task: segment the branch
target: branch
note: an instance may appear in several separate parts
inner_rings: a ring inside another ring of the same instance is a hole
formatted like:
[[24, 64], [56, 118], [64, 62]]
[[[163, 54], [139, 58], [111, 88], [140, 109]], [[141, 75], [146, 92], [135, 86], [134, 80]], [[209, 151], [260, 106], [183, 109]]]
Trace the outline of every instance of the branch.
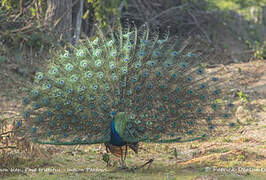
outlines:
[[179, 9], [183, 9], [184, 7], [188, 5], [187, 3], [179, 6], [178, 6], [170, 8], [162, 12], [156, 16], [149, 20], [147, 21], [149, 22], [153, 21], [159, 17], [165, 14], [167, 14], [172, 11], [175, 10]]
[[200, 24], [195, 16], [188, 10], [187, 9], [188, 14], [192, 17], [196, 24], [196, 25], [202, 32], [206, 37], [207, 40], [210, 45], [212, 42], [209, 37], [209, 36], [205, 30], [200, 26]]
[[1, 133], [0, 136], [2, 136], [6, 134], [14, 132], [15, 131], [6, 131], [8, 132]]
[[14, 148], [12, 149], [16, 148], [15, 149], [18, 147], [14, 146], [8, 146], [4, 147], [0, 147], [0, 149], [1, 149]]

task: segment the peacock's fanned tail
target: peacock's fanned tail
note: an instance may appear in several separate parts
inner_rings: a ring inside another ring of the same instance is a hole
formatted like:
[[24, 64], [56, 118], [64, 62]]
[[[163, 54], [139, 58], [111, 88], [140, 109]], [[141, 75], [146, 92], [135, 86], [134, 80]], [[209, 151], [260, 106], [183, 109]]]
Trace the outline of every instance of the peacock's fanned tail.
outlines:
[[47, 72], [37, 72], [33, 86], [29, 88], [29, 96], [23, 99], [24, 108], [23, 119], [17, 122], [18, 129], [17, 133], [30, 137], [40, 143], [73, 145], [74, 144], [88, 144], [109, 142], [111, 122], [115, 113], [124, 112], [128, 119], [125, 131], [121, 136], [125, 141], [133, 143], [142, 141], [149, 142], [175, 142], [199, 139], [209, 133], [218, 125], [228, 125], [227, 119], [234, 107], [230, 100], [229, 90], [223, 86], [228, 80], [218, 77], [219, 70], [211, 73], [206, 72], [205, 65], [198, 52], [193, 50], [190, 42], [183, 41], [182, 43], [176, 39], [169, 39], [167, 35], [161, 40], [157, 33], [152, 32], [146, 27], [139, 31], [135, 28], [122, 28], [118, 26], [116, 30], [112, 29], [106, 36], [100, 29], [97, 37], [93, 40], [88, 40], [80, 46], [55, 57], [49, 63]]

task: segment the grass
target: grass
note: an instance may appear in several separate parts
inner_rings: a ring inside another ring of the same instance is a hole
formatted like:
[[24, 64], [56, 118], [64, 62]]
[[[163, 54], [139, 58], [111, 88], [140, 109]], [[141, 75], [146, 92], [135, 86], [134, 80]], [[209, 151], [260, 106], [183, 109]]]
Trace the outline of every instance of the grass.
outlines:
[[[149, 169], [145, 168], [133, 171], [118, 170], [118, 159], [111, 155], [112, 164], [117, 164], [111, 167], [107, 167], [105, 162], [101, 159], [104, 152], [104, 147], [99, 145], [85, 146], [81, 146], [75, 154], [73, 148], [62, 148], [60, 152], [53, 155], [49, 158], [35, 159], [34, 161], [29, 158], [18, 158], [9, 165], [9, 167], [17, 168], [23, 170], [23, 173], [16, 173], [14, 172], [5, 174], [4, 178], [9, 180], [26, 179], [43, 179], [47, 180], [74, 179], [140, 179], [144, 180], [153, 179], [180, 179], [184, 180], [201, 179], [241, 179], [256, 179], [260, 180], [265, 178], [265, 172], [249, 171], [244, 172], [245, 168], [250, 167], [254, 169], [258, 169], [265, 166], [265, 160], [254, 152], [250, 152], [245, 150], [239, 151], [217, 145], [212, 146], [206, 153], [198, 157], [190, 157], [190, 159], [182, 160], [182, 157], [185, 152], [190, 149], [191, 142], [182, 144], [156, 145], [156, 149], [153, 144], [141, 144], [142, 149], [138, 156], [134, 155], [130, 156], [127, 160], [128, 167], [133, 167], [141, 165], [149, 158], [156, 158]], [[197, 144], [198, 149], [192, 149], [193, 151], [202, 148], [211, 142], [205, 142], [202, 144]], [[172, 151], [175, 147], [177, 150], [177, 159]], [[239, 168], [243, 167], [242, 169], [231, 172], [230, 170]], [[261, 164], [261, 166], [256, 166], [254, 160]], [[10, 156], [9, 158], [11, 161], [14, 156]], [[4, 174], [0, 172], [0, 177]], [[4, 169], [0, 165], [0, 169]], [[28, 169], [24, 169], [26, 166]]]

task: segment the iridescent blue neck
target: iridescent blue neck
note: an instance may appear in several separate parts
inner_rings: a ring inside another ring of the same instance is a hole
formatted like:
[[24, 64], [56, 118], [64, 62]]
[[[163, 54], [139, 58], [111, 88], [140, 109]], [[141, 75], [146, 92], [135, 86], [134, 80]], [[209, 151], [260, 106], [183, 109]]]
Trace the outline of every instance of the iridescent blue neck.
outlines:
[[125, 140], [124, 142], [123, 140], [120, 136], [118, 132], [115, 130], [115, 126], [114, 119], [112, 120], [111, 129], [111, 139], [110, 143], [113, 145], [120, 146], [122, 146], [126, 144]]

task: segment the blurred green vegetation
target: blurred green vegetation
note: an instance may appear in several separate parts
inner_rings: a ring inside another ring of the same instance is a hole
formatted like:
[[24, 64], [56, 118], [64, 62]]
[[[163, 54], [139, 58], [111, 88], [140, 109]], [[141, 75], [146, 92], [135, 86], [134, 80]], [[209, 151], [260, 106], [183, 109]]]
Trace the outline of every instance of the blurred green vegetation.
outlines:
[[[253, 52], [253, 56], [257, 59], [266, 58], [265, 41], [265, 23], [265, 19], [263, 24], [262, 12], [264, 7], [266, 6], [266, 0], [175, 0], [157, 0], [153, 2], [164, 12], [164, 8], [169, 9], [174, 6], [178, 6], [187, 3], [193, 3], [199, 6], [200, 10], [217, 12], [226, 23], [231, 25], [240, 20], [236, 18], [244, 18], [243, 20], [248, 22], [243, 25], [235, 27], [229, 26], [235, 34], [242, 39]], [[43, 28], [45, 21], [45, 15], [47, 8], [47, 1], [43, 0], [2, 0], [0, 10], [0, 31], [2, 31], [1, 38], [5, 40], [5, 45], [12, 43], [11, 47], [17, 49], [25, 45], [38, 51], [42, 52], [45, 47], [49, 47], [49, 44], [56, 44], [55, 38], [51, 39], [49, 32]], [[129, 8], [134, 8], [135, 0], [114, 0], [110, 1], [102, 0], [85, 0], [82, 19], [87, 21], [87, 25], [89, 25], [89, 31], [85, 35], [93, 35], [92, 25], [91, 24], [97, 23], [101, 28], [111, 24], [119, 18], [123, 18]], [[16, 31], [18, 29], [29, 24], [26, 22], [31, 22], [32, 28], [25, 31]], [[240, 16], [238, 17], [232, 15], [232, 11]], [[148, 0], [146, 3], [150, 3]], [[133, 13], [138, 13], [137, 11]], [[15, 31], [16, 33], [11, 33]]]
[[[126, 8], [127, 6], [127, 1], [125, 0], [114, 0], [110, 1], [100, 0], [88, 0], [88, 2], [93, 8], [93, 14], [96, 20], [99, 24], [101, 26], [107, 26], [109, 20], [113, 18], [111, 17], [120, 17], [121, 15], [119, 9], [122, 3], [123, 3]], [[84, 11], [83, 19], [86, 19], [88, 16], [90, 9], [88, 9]]]
[[259, 16], [259, 12], [262, 11], [263, 6], [266, 6], [266, 0], [206, 0], [209, 4], [209, 9], [218, 9], [216, 8], [223, 10], [231, 10], [236, 11], [241, 14], [245, 16], [248, 19], [252, 19], [251, 10], [252, 9], [254, 9], [254, 14], [255, 16]]

